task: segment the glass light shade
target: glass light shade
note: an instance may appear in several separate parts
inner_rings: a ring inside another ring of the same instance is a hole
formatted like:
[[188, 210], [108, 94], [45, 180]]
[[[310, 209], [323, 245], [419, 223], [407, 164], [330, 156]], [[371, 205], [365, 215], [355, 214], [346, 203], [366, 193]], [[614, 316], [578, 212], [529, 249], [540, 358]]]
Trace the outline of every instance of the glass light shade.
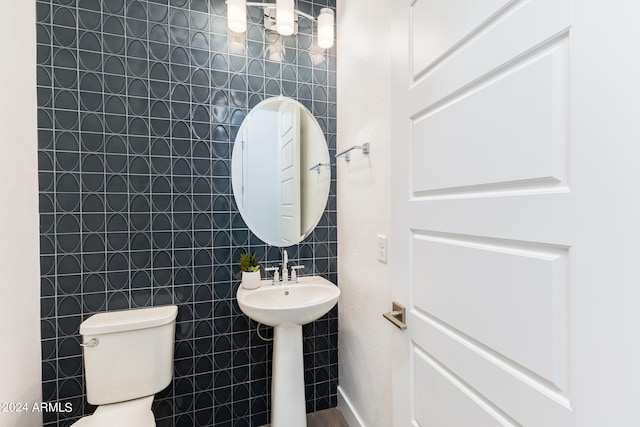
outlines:
[[284, 36], [288, 36], [294, 34], [294, 22], [295, 18], [294, 5], [294, 0], [277, 0], [276, 7], [277, 7], [276, 16], [276, 25], [278, 33]]
[[321, 48], [326, 49], [331, 48], [334, 43], [334, 13], [332, 9], [328, 8], [322, 8], [318, 17], [318, 44]]
[[246, 0], [228, 0], [227, 6], [228, 8], [227, 12], [228, 14], [228, 27], [232, 32], [239, 33], [244, 33], [247, 29], [247, 19]]

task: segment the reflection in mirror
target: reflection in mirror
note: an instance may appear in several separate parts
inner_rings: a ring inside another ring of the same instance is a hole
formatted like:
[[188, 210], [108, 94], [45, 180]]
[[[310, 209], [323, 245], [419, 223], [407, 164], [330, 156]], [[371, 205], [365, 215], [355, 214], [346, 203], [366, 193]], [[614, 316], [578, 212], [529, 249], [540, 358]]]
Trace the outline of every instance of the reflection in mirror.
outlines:
[[266, 243], [281, 247], [297, 244], [309, 235], [318, 223], [324, 211], [328, 198], [331, 176], [328, 148], [323, 132], [314, 117], [303, 105], [292, 99], [284, 97], [276, 97], [265, 100], [252, 109], [243, 122], [236, 137], [232, 157], [232, 180], [234, 196], [243, 219], [254, 234]]

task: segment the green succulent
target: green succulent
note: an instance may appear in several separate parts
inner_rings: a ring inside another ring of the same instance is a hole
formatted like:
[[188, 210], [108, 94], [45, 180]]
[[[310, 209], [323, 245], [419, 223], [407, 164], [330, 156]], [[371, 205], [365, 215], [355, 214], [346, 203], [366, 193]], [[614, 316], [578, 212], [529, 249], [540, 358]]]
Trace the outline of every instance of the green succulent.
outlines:
[[240, 270], [244, 272], [255, 272], [259, 271], [260, 267], [259, 266], [259, 262], [258, 258], [256, 254], [243, 253], [240, 255], [239, 262]]

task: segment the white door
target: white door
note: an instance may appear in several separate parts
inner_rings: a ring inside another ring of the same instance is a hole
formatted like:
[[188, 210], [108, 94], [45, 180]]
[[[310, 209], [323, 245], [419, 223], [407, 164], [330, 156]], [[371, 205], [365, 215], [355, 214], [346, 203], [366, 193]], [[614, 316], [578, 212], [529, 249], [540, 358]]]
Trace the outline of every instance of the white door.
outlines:
[[244, 120], [248, 123], [240, 128], [241, 136], [242, 159], [241, 164], [241, 171], [238, 175], [241, 180], [241, 199], [239, 203], [245, 212], [251, 212], [250, 200], [252, 200], [249, 194], [251, 190], [249, 169], [250, 171], [250, 159], [248, 142], [249, 140], [249, 131], [250, 127], [249, 122], [252, 118], [248, 117]]
[[283, 103], [279, 110], [280, 122], [280, 136], [279, 140], [280, 158], [280, 224], [282, 243], [298, 242], [300, 235], [300, 150], [300, 139], [299, 110], [291, 103]]
[[591, 0], [400, 0], [393, 6], [393, 123], [397, 138], [392, 161], [394, 299], [407, 307], [407, 330], [394, 333], [393, 391], [394, 426], [450, 427], [517, 426], [534, 427], [640, 427], [640, 190], [640, 80], [638, 51], [640, 4], [630, 1], [606, 2]]

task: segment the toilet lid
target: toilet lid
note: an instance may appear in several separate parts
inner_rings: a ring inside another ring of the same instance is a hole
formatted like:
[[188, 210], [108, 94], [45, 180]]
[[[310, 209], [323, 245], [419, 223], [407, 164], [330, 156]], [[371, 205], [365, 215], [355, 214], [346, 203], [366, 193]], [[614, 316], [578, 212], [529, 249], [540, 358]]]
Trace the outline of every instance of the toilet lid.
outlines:
[[142, 404], [138, 401], [126, 402], [99, 406], [93, 415], [82, 418], [72, 425], [72, 427], [112, 427], [116, 426], [121, 427], [156, 427], [154, 415], [148, 405]]

